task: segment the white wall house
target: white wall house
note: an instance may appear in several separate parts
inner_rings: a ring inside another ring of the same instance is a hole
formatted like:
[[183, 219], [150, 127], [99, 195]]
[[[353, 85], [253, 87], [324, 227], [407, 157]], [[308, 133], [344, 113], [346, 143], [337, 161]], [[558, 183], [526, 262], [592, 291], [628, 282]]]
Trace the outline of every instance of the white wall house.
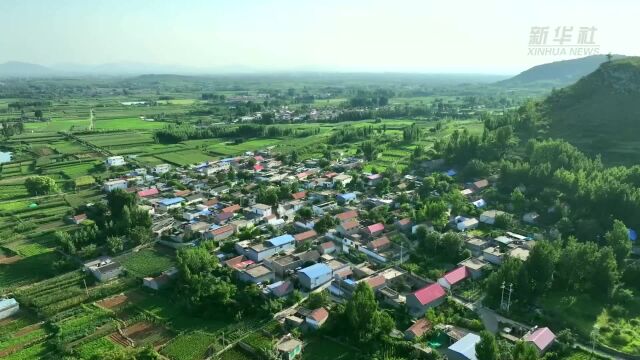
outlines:
[[352, 176], [345, 174], [341, 174], [334, 177], [333, 177], [332, 181], [334, 185], [339, 183], [343, 186], [345, 186], [351, 182], [352, 180]]
[[103, 184], [103, 188], [105, 191], [110, 192], [117, 189], [123, 189], [121, 190], [127, 189], [128, 185], [127, 181], [123, 179], [116, 179], [107, 181]]
[[123, 156], [111, 156], [106, 159], [106, 162], [107, 166], [122, 166], [126, 164], [126, 163]]
[[154, 166], [153, 172], [157, 174], [163, 174], [169, 172], [171, 169], [171, 165], [165, 163]]
[[214, 163], [210, 163], [207, 167], [202, 170], [205, 175], [209, 176], [217, 173], [220, 172], [229, 170], [230, 166], [229, 162], [223, 161]]
[[251, 212], [252, 212], [261, 217], [266, 217], [271, 215], [272, 214], [272, 210], [271, 206], [264, 204], [263, 204], [258, 203], [252, 206], [251, 207]]

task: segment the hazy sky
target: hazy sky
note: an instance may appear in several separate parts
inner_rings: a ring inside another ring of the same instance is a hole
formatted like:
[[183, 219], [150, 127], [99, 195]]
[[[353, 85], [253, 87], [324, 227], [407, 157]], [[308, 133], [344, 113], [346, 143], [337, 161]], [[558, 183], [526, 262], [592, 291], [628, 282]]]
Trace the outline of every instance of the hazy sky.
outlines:
[[208, 1], [188, 0], [104, 0], [0, 0], [0, 62], [15, 60], [51, 65], [59, 63], [98, 64], [116, 62], [136, 62], [181, 65], [206, 69], [228, 66], [243, 66], [263, 70], [294, 70], [389, 71], [513, 73], [535, 64], [564, 59], [572, 56], [528, 56], [530, 30], [534, 26], [550, 26], [548, 41], [552, 40], [556, 26], [574, 26], [574, 38], [580, 26], [597, 27], [594, 40], [600, 47], [600, 52], [640, 55], [638, 20], [640, 0], [538, 0], [534, 1], [500, 0], [437, 1], [427, 0], [313, 0], [259, 0]]

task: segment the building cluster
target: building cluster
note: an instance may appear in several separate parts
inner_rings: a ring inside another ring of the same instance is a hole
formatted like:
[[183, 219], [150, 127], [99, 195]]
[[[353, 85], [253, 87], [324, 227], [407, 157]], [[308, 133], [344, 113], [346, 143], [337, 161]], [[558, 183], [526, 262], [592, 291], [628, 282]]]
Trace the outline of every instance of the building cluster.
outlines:
[[[159, 243], [176, 249], [210, 240], [218, 242], [216, 253], [222, 266], [230, 267], [238, 281], [257, 284], [266, 298], [285, 298], [296, 290], [303, 294], [327, 290], [334, 301], [343, 302], [351, 297], [359, 283], [364, 282], [373, 289], [378, 300], [392, 307], [401, 308], [417, 320], [404, 334], [407, 339], [419, 338], [432, 327], [424, 318], [427, 311], [444, 303], [462, 284], [475, 281], [491, 266], [500, 266], [508, 256], [526, 260], [535, 242], [531, 237], [511, 232], [503, 232], [495, 238], [487, 238], [475, 229], [492, 229], [505, 212], [490, 208], [483, 195], [496, 179], [482, 179], [461, 186], [461, 193], [477, 210], [478, 217], [449, 215], [449, 227], [463, 233], [466, 248], [472, 254], [439, 278], [428, 279], [405, 270], [402, 265], [417, 248], [415, 234], [420, 226], [433, 230], [430, 222], [418, 222], [404, 215], [396, 199], [402, 194], [412, 197], [421, 183], [417, 177], [410, 175], [393, 179], [395, 185], [390, 194], [378, 196], [376, 188], [386, 175], [361, 173], [362, 159], [349, 157], [332, 162], [329, 170], [319, 168], [317, 160], [308, 160], [292, 165], [278, 160], [267, 150], [175, 169], [166, 163], [132, 170], [126, 176], [105, 181], [102, 186], [105, 193], [119, 189], [137, 194], [139, 206], [152, 214], [152, 229]], [[309, 309], [298, 308], [281, 319], [291, 326], [321, 327], [330, 315], [330, 308]], [[117, 276], [123, 267], [111, 259], [98, 259], [84, 266], [102, 282]], [[268, 204], [261, 202], [256, 191], [259, 184], [295, 187], [288, 195]], [[144, 285], [152, 289], [162, 288], [176, 273], [175, 269], [168, 269], [157, 277], [144, 279]], [[477, 340], [474, 334], [458, 337], [451, 351], [464, 354], [469, 345]], [[383, 206], [391, 214], [384, 222], [372, 221], [368, 214]], [[283, 340], [279, 346], [294, 353], [298, 351], [291, 340]], [[250, 180], [239, 181], [229, 176], [231, 172], [249, 174]], [[529, 334], [532, 342], [545, 342], [548, 334]], [[538, 214], [530, 213], [523, 217], [523, 222], [534, 224]], [[109, 166], [120, 166], [125, 159], [108, 159]], [[426, 166], [435, 167], [441, 164], [436, 161]], [[445, 174], [455, 176], [454, 169]], [[180, 188], [170, 185], [177, 182]]]

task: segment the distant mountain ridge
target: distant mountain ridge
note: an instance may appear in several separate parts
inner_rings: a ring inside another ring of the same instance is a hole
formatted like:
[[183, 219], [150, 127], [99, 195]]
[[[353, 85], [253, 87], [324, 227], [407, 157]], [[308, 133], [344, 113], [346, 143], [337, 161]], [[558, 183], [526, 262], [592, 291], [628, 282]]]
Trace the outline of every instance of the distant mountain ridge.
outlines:
[[573, 85], [553, 92], [541, 105], [542, 113], [548, 121], [549, 136], [565, 139], [588, 153], [601, 154], [604, 161], [613, 164], [640, 164], [640, 57], [626, 57], [622, 59], [604, 63], [596, 70]]
[[[607, 55], [593, 55], [586, 57], [543, 64], [532, 67], [513, 77], [496, 83], [496, 85], [507, 87], [529, 87], [533, 86], [544, 87], [561, 87], [573, 84], [581, 78], [593, 72], [603, 63], [608, 62]], [[625, 58], [625, 55], [613, 55], [613, 60]]]
[[25, 77], [44, 76], [49, 75], [54, 73], [53, 69], [40, 65], [31, 63], [15, 61], [11, 61], [0, 64], [0, 76], [5, 77]]

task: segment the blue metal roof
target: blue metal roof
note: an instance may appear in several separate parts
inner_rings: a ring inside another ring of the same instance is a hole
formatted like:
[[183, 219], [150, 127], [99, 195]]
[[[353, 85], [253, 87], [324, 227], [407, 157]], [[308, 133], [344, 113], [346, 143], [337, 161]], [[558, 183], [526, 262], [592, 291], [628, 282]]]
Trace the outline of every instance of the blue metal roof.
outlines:
[[332, 270], [329, 266], [323, 263], [318, 263], [313, 265], [312, 265], [303, 269], [299, 270], [299, 272], [304, 274], [311, 279], [320, 277], [327, 274], [331, 274]]
[[292, 235], [286, 234], [271, 239], [266, 241], [274, 246], [280, 246], [284, 245], [288, 243], [291, 243], [295, 241], [295, 239]]
[[472, 333], [469, 333], [461, 339], [449, 347], [448, 349], [457, 353], [463, 356], [467, 359], [472, 360], [477, 360], [475, 349], [476, 344], [480, 341], [480, 336]]
[[447, 175], [450, 176], [454, 176], [458, 173], [453, 169], [450, 169], [444, 173]]
[[164, 199], [160, 201], [160, 204], [167, 206], [179, 203], [184, 201], [185, 199], [181, 197], [173, 197], [175, 198], [170, 198]]
[[340, 194], [336, 196], [344, 200], [352, 200], [356, 199], [356, 194], [354, 193], [346, 193], [344, 194]]
[[637, 232], [633, 229], [629, 228], [628, 230], [629, 238], [632, 241], [636, 241], [637, 239]]

